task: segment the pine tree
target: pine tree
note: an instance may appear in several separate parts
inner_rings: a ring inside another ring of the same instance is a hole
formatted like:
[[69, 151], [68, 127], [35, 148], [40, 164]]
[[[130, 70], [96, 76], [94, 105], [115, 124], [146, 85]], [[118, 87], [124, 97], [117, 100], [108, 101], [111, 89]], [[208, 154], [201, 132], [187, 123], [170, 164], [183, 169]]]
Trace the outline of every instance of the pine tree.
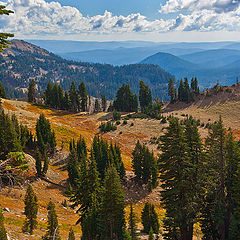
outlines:
[[[202, 191], [201, 178], [197, 177], [202, 174], [199, 162], [202, 158], [202, 150], [200, 138], [196, 126], [192, 126], [190, 121], [187, 121], [185, 131], [177, 118], [171, 118], [166, 134], [161, 137], [161, 147], [162, 153], [159, 159], [160, 173], [161, 173], [160, 177], [162, 184], [161, 201], [166, 210], [166, 217], [164, 221], [165, 234], [164, 235], [166, 239], [178, 238], [184, 240], [191, 240], [193, 236], [193, 226], [196, 220], [196, 216], [199, 212]], [[195, 206], [191, 208], [188, 206]]]
[[96, 97], [94, 105], [94, 112], [97, 113], [100, 111], [100, 106], [99, 101]]
[[0, 98], [5, 98], [6, 100], [6, 92], [1, 82], [0, 83]]
[[81, 109], [82, 111], [86, 111], [87, 109], [87, 102], [88, 96], [85, 83], [83, 82], [81, 82], [79, 86], [79, 93], [80, 97]]
[[104, 229], [102, 234], [104, 239], [113, 239], [124, 240], [125, 230], [124, 203], [124, 196], [123, 191], [118, 173], [114, 167], [110, 167], [107, 171], [104, 181], [104, 188], [102, 202], [102, 208], [101, 210], [102, 214], [101, 219], [103, 223]]
[[180, 83], [178, 90], [178, 100], [180, 101], [184, 101], [184, 85], [182, 80], [181, 78]]
[[70, 154], [68, 160], [67, 168], [70, 184], [76, 186], [77, 184], [77, 182], [79, 178], [79, 165], [76, 152], [75, 148], [72, 148], [72, 151], [71, 149]]
[[36, 155], [35, 158], [36, 163], [35, 161], [35, 166], [37, 173], [38, 176], [41, 176], [42, 174], [42, 156], [39, 150], [37, 149]]
[[150, 227], [149, 236], [148, 240], [154, 240], [155, 239], [154, 236], [153, 229], [151, 228]]
[[36, 84], [34, 80], [35, 79], [32, 79], [29, 84], [28, 91], [28, 102], [34, 103], [36, 100]]
[[47, 208], [48, 212], [48, 221], [47, 232], [44, 237], [43, 235], [43, 240], [59, 240], [61, 239], [59, 235], [59, 228], [58, 224], [57, 215], [55, 211], [55, 205], [51, 200], [48, 204]]
[[136, 221], [136, 217], [134, 212], [133, 211], [133, 205], [131, 202], [130, 207], [129, 221], [129, 225], [128, 229], [131, 237], [131, 240], [137, 240], [138, 238], [137, 230]]
[[7, 234], [6, 230], [4, 226], [4, 218], [1, 208], [0, 211], [0, 239], [3, 240], [8, 240]]
[[24, 201], [25, 205], [25, 208], [24, 213], [27, 219], [25, 220], [23, 228], [23, 232], [28, 232], [31, 234], [33, 234], [33, 230], [36, 228], [37, 224], [37, 215], [38, 209], [37, 198], [30, 184], [27, 189]]
[[72, 228], [72, 226], [69, 231], [69, 233], [68, 240], [75, 240], [75, 237], [74, 232]]
[[[10, 37], [14, 37], [14, 34], [8, 33], [0, 33], [0, 52], [2, 52], [4, 48], [7, 48], [10, 43], [11, 45], [11, 42], [7, 40]], [[6, 6], [0, 5], [0, 15], [9, 15], [10, 13], [14, 13], [14, 12], [10, 10], [6, 10], [5, 7]]]
[[49, 165], [49, 162], [48, 157], [46, 151], [44, 151], [43, 157], [44, 163], [42, 171], [42, 175], [45, 176], [47, 173]]
[[144, 227], [143, 232], [148, 233], [152, 227], [154, 233], [156, 233], [156, 235], [159, 231], [159, 223], [157, 214], [154, 208], [154, 205], [150, 204], [151, 203], [146, 202], [143, 209], [141, 217], [143, 226]]
[[145, 85], [145, 84], [141, 79], [140, 83], [139, 98], [140, 106], [143, 112], [144, 112], [144, 110], [152, 105], [152, 96], [151, 91], [147, 85]]
[[176, 99], [176, 90], [174, 86], [174, 81], [171, 77], [169, 80], [168, 87], [168, 95], [170, 98], [171, 103], [173, 103]]
[[101, 100], [102, 108], [103, 112], [105, 112], [107, 107], [107, 102], [106, 98], [104, 94], [101, 95]]
[[80, 102], [76, 88], [75, 82], [72, 82], [69, 92], [69, 96], [70, 100], [71, 111], [76, 112], [78, 112], [80, 109]]

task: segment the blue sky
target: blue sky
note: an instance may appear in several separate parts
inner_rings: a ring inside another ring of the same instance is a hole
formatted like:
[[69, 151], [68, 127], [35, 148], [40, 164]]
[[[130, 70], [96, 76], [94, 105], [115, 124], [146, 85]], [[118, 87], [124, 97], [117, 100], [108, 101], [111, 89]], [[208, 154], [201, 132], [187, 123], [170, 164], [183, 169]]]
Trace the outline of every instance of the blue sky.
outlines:
[[0, 0], [1, 4], [15, 12], [10, 16], [0, 16], [0, 31], [9, 32], [13, 32], [17, 38], [32, 39], [55, 39], [108, 41], [111, 40], [134, 40], [157, 41], [222, 41], [231, 40], [240, 41], [240, 0], [133, 0]]
[[[160, 9], [160, 5], [166, 2], [165, 0], [60, 0], [62, 1], [58, 1], [63, 5], [68, 6], [72, 6], [78, 8], [82, 13], [84, 15], [94, 16], [95, 15], [102, 14], [107, 10], [111, 12], [116, 15], [128, 15], [132, 13], [140, 13], [145, 16], [152, 20], [160, 17], [160, 15], [158, 11]], [[47, 0], [47, 2], [51, 2], [51, 0]]]

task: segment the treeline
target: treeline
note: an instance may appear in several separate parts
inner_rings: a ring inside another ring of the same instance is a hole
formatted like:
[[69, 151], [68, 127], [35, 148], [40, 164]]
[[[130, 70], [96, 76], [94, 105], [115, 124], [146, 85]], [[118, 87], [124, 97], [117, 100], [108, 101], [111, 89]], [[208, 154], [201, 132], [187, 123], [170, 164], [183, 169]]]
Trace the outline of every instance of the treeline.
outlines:
[[202, 141], [195, 121], [186, 120], [184, 127], [177, 118], [171, 118], [165, 134], [160, 138], [161, 142], [161, 154], [158, 161], [160, 173], [161, 189], [161, 202], [166, 210], [165, 217], [163, 221], [164, 233], [164, 239], [174, 239], [189, 240], [193, 239], [193, 231], [195, 223], [199, 222], [203, 236], [202, 239], [223, 239], [228, 240], [239, 239], [240, 221], [239, 209], [240, 177], [240, 148], [239, 144], [234, 138], [231, 129], [225, 131], [221, 117], [217, 123], [211, 124], [211, 128], [204, 144]]
[[168, 95], [170, 98], [170, 100], [172, 103], [178, 100], [179, 101], [185, 102], [188, 103], [192, 101], [194, 101], [194, 96], [196, 96], [200, 94], [199, 86], [198, 85], [198, 81], [196, 77], [194, 78], [191, 79], [190, 87], [189, 85], [188, 78], [184, 78], [184, 82], [181, 78], [180, 83], [178, 89], [175, 88], [174, 84], [174, 80], [171, 78], [170, 78], [168, 86]]

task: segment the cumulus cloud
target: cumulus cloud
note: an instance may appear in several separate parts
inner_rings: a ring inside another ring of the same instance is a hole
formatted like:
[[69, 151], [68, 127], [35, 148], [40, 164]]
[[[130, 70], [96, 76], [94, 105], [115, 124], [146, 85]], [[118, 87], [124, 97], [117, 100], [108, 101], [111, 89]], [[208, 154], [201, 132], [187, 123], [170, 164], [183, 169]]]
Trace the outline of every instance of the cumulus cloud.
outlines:
[[240, 31], [240, 0], [169, 0], [160, 8], [160, 14], [167, 14], [173, 12], [178, 12], [176, 17], [167, 19], [162, 18], [151, 21], [144, 16], [138, 13], [134, 13], [127, 16], [117, 16], [108, 11], [101, 15], [97, 15], [92, 17], [85, 16], [76, 8], [68, 6], [62, 6], [58, 1], [47, 2], [44, 0], [6, 0], [6, 2], [0, 4], [5, 5], [9, 9], [14, 10], [15, 13], [10, 16], [0, 16], [0, 21], [1, 31], [10, 32], [27, 36], [51, 34], [56, 35], [90, 33], [102, 33], [106, 34], [117, 33], [152, 32], [187, 31]]
[[162, 13], [169, 13], [181, 11], [185, 10], [186, 11], [190, 11], [211, 10], [217, 12], [217, 13], [234, 11], [234, 10], [238, 8], [240, 4], [240, 0], [168, 0], [165, 5], [162, 5], [160, 11]]

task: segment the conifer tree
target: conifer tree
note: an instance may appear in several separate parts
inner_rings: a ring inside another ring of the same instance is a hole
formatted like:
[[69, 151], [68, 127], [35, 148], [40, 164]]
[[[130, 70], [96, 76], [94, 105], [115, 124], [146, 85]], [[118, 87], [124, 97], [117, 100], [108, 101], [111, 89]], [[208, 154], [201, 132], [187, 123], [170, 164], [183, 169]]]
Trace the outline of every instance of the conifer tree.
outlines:
[[102, 111], [105, 112], [107, 107], [107, 102], [106, 98], [104, 94], [102, 94], [101, 97]]
[[170, 98], [171, 103], [173, 103], [176, 99], [176, 90], [174, 86], [174, 81], [171, 77], [168, 84], [168, 95]]
[[[7, 40], [10, 37], [14, 37], [14, 34], [8, 33], [0, 33], [0, 52], [2, 52], [4, 48], [7, 48], [10, 43], [11, 45], [11, 42]], [[1, 5], [0, 6], [0, 15], [9, 15], [10, 13], [14, 13], [13, 11], [5, 9], [5, 6]]]
[[153, 232], [157, 234], [159, 231], [159, 223], [158, 216], [154, 208], [154, 205], [150, 204], [151, 203], [146, 202], [143, 209], [141, 217], [143, 226], [144, 227], [143, 232], [148, 233], [149, 233], [151, 228], [152, 228]]
[[184, 101], [184, 85], [182, 80], [181, 78], [180, 83], [178, 90], [178, 100], [180, 101]]
[[124, 195], [119, 176], [115, 168], [111, 166], [107, 171], [104, 181], [104, 187], [102, 203], [102, 208], [101, 210], [102, 214], [101, 218], [103, 223], [104, 228], [102, 234], [102, 239], [116, 239], [123, 240], [126, 230], [125, 226], [124, 207]]
[[97, 113], [100, 111], [100, 106], [99, 101], [96, 97], [94, 105], [94, 112]]
[[143, 112], [144, 112], [144, 110], [152, 105], [152, 96], [151, 91], [147, 85], [145, 85], [145, 84], [141, 79], [140, 83], [139, 98], [140, 106]]
[[5, 98], [6, 100], [6, 92], [1, 82], [0, 83], [0, 98]]
[[[166, 134], [161, 137], [161, 146], [162, 154], [160, 155], [159, 162], [161, 177], [160, 177], [162, 184], [161, 201], [166, 210], [166, 217], [164, 221], [165, 234], [164, 235], [165, 239], [171, 239], [173, 238], [185, 240], [191, 240], [193, 236], [193, 228], [199, 209], [200, 201], [199, 196], [202, 192], [201, 180], [198, 177], [201, 170], [199, 162], [202, 156], [201, 149], [201, 144], [198, 132], [196, 126], [191, 126], [190, 122], [187, 122], [187, 126], [185, 131], [177, 118], [171, 118]], [[193, 208], [189, 208], [189, 206], [194, 206]]]
[[76, 88], [75, 82], [72, 82], [69, 92], [69, 96], [70, 100], [71, 111], [76, 112], [78, 112], [80, 109], [80, 103], [78, 95]]
[[45, 176], [47, 173], [49, 165], [49, 162], [48, 157], [46, 151], [44, 151], [43, 157], [44, 163], [42, 171], [43, 176]]
[[32, 79], [29, 84], [28, 91], [28, 102], [34, 103], [36, 100], [36, 84], [34, 80], [35, 79]]
[[8, 240], [7, 235], [6, 228], [5, 230], [4, 223], [4, 218], [1, 208], [0, 210], [0, 239], [3, 240]]
[[70, 184], [76, 186], [77, 184], [77, 182], [79, 178], [79, 165], [76, 152], [75, 148], [72, 148], [72, 150], [70, 150], [70, 154], [68, 160], [67, 168]]
[[29, 185], [27, 189], [24, 201], [25, 205], [25, 208], [24, 213], [26, 217], [23, 228], [23, 232], [28, 232], [31, 234], [33, 234], [33, 230], [36, 228], [37, 224], [37, 215], [38, 209], [37, 198], [31, 185]]
[[35, 161], [35, 166], [37, 173], [38, 176], [41, 176], [42, 174], [42, 156], [39, 150], [37, 149], [36, 155], [35, 158], [36, 163]]
[[87, 149], [85, 139], [80, 135], [79, 139], [78, 139], [76, 148], [77, 152], [78, 159], [79, 163], [82, 157], [87, 157]]
[[51, 200], [48, 204], [47, 208], [48, 212], [48, 221], [47, 232], [43, 237], [42, 236], [43, 240], [59, 240], [61, 239], [59, 235], [59, 228], [58, 224], [57, 215], [55, 209], [55, 205]]
[[131, 238], [131, 240], [137, 240], [138, 238], [137, 230], [136, 221], [136, 217], [134, 212], [133, 211], [133, 205], [131, 202], [130, 207], [129, 221], [129, 225], [128, 228]]
[[86, 111], [87, 109], [87, 102], [88, 96], [85, 83], [83, 82], [81, 82], [79, 86], [79, 93], [80, 97], [81, 109], [82, 111]]
[[72, 226], [69, 231], [69, 233], [68, 240], [75, 240], [75, 237], [74, 232], [72, 228]]
[[148, 240], [154, 240], [155, 239], [154, 236], [153, 230], [154, 229], [150, 228]]

